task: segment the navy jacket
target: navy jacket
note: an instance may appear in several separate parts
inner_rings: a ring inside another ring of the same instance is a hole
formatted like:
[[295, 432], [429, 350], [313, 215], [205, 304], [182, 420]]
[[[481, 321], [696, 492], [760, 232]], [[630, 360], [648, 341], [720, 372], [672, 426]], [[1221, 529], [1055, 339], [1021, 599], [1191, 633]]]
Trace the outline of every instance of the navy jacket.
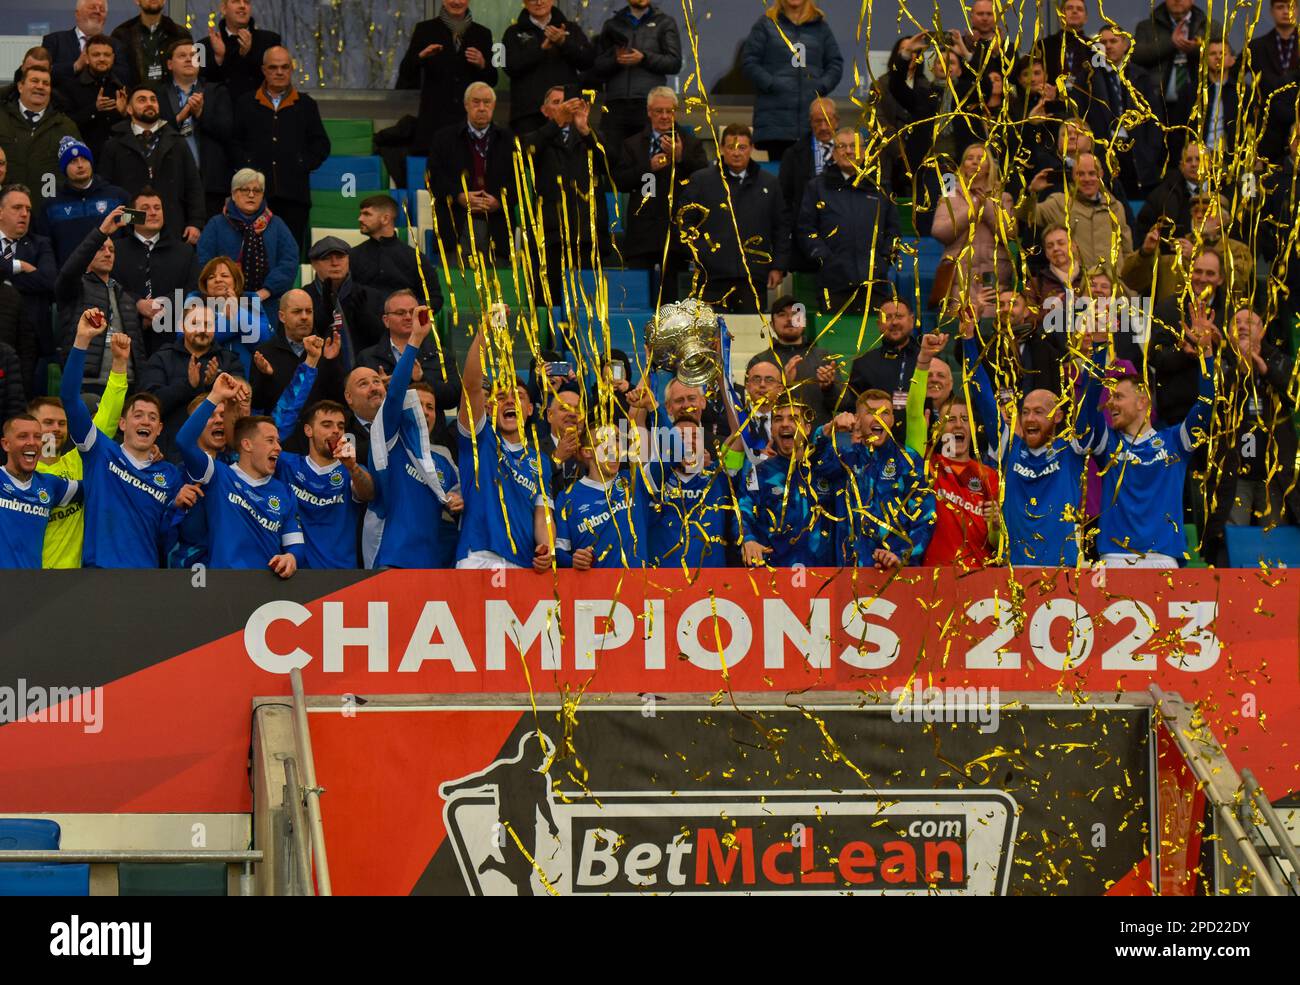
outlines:
[[[63, 80], [72, 78], [74, 74], [73, 67], [77, 59], [81, 54], [81, 45], [75, 29], [70, 29], [50, 33], [43, 37], [42, 44], [50, 53], [52, 61], [53, 80], [56, 84]], [[119, 40], [111, 38], [115, 54], [113, 73], [124, 86], [130, 82], [129, 58], [128, 53]]]
[[[839, 85], [843, 72], [843, 58], [831, 28], [824, 17], [817, 17], [799, 26], [779, 14], [780, 25], [771, 17], [763, 16], [754, 24], [743, 46], [742, 58], [744, 74], [755, 86], [754, 130], [755, 140], [793, 140], [809, 130], [808, 107], [815, 97], [828, 95]], [[791, 46], [802, 44], [804, 66], [796, 66]]]
[[[735, 212], [735, 222], [727, 210], [722, 178], [716, 166], [706, 167], [692, 175], [686, 188], [685, 203], [702, 205], [708, 212], [701, 220], [699, 209], [688, 209], [683, 215], [683, 237], [692, 227], [700, 234], [696, 245], [700, 262], [712, 278], [745, 278], [747, 264], [750, 276], [764, 276], [771, 269], [788, 270], [791, 220], [776, 176], [762, 169], [752, 161], [743, 178], [731, 182], [731, 202]], [[741, 249], [741, 242], [745, 243], [744, 258]]]
[[61, 266], [92, 229], [98, 227], [113, 209], [128, 202], [127, 192], [107, 182], [100, 175], [93, 175], [87, 189], [76, 189], [66, 182], [62, 183], [56, 196], [51, 200], [36, 222], [35, 229], [39, 234], [49, 237], [53, 246], [56, 263]]
[[869, 182], [861, 180], [855, 185], [833, 164], [808, 184], [797, 223], [796, 232], [803, 254], [819, 264], [818, 287], [822, 292], [849, 289], [868, 282], [886, 283], [895, 241], [900, 230], [894, 204]]

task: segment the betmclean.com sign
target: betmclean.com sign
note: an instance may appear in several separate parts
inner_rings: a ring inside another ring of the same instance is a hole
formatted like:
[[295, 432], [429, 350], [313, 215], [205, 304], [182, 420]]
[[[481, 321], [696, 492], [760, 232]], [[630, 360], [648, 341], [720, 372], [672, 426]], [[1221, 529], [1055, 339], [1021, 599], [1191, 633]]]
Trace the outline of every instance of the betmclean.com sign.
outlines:
[[[24, 680], [29, 688], [103, 687], [94, 734], [67, 715], [0, 725], [0, 811], [233, 811], [249, 809], [246, 764], [252, 697], [288, 694], [287, 670], [301, 666], [309, 694], [337, 695], [341, 708], [378, 694], [767, 694], [779, 705], [788, 694], [816, 690], [864, 692], [863, 702], [886, 700], [894, 689], [970, 687], [1073, 695], [1145, 691], [1152, 683], [1196, 701], [1237, 765], [1251, 767], [1274, 799], [1297, 788], [1300, 682], [1297, 662], [1300, 586], [1290, 574], [1235, 570], [1112, 573], [1105, 584], [1088, 573], [990, 571], [959, 578], [951, 569], [908, 569], [892, 580], [876, 572], [706, 572], [693, 582], [678, 572], [565, 572], [553, 577], [524, 572], [301, 572], [288, 582], [257, 572], [53, 572], [0, 574], [5, 607], [0, 682]], [[754, 828], [754, 852], [758, 851], [770, 832]]]

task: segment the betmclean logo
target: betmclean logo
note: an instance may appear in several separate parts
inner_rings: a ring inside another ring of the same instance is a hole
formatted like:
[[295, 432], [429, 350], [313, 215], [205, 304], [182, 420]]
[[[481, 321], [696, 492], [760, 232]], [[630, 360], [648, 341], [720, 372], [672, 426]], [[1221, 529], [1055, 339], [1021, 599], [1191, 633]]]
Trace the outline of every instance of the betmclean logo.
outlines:
[[1007, 892], [1018, 811], [1015, 801], [1002, 791], [889, 790], [885, 791], [585, 791], [581, 796], [557, 798], [549, 778], [551, 740], [533, 741], [534, 732], [520, 741], [518, 755], [490, 764], [480, 772], [441, 785], [444, 821], [467, 889], [474, 895], [783, 894], [838, 893], [993, 895]]
[[81, 922], [78, 914], [73, 914], [68, 922], [57, 922], [51, 925], [50, 955], [57, 957], [130, 957], [133, 964], [139, 966], [148, 965], [151, 960], [151, 922]]

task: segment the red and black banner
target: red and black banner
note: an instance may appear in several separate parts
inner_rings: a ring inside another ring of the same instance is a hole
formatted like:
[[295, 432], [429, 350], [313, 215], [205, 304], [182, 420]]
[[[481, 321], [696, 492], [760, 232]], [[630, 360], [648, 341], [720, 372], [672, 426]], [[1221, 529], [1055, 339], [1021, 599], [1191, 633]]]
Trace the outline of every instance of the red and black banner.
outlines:
[[[0, 574], [0, 596], [5, 599], [0, 664], [0, 761], [0, 812], [227, 812], [250, 810], [247, 762], [253, 697], [288, 694], [288, 669], [301, 666], [309, 695], [337, 695], [340, 709], [364, 707], [365, 695], [517, 695], [512, 708], [529, 706], [528, 696], [551, 696], [573, 710], [560, 734], [511, 710], [429, 718], [430, 741], [408, 754], [418, 759], [449, 749], [442, 772], [425, 777], [429, 811], [441, 784], [513, 755], [523, 731], [541, 729], [558, 746], [561, 788], [581, 739], [600, 695], [717, 695], [720, 709], [744, 692], [776, 707], [822, 691], [856, 693], [864, 705], [888, 706], [896, 689], [978, 688], [1054, 694], [1062, 704], [1088, 705], [1091, 695], [1142, 692], [1152, 683], [1196, 703], [1237, 766], [1249, 766], [1275, 799], [1297, 788], [1300, 685], [1297, 656], [1300, 592], [1289, 573], [1244, 570], [1111, 573], [1107, 583], [1072, 571], [1023, 574], [992, 570], [960, 578], [949, 569], [909, 569], [892, 579], [875, 572], [705, 572], [692, 581], [677, 572], [563, 572], [554, 577], [522, 572], [301, 572], [286, 584], [268, 574], [210, 571], [203, 580], [179, 572], [16, 572]], [[940, 728], [899, 730], [886, 711], [885, 720], [929, 769], [900, 790], [940, 790], [936, 774], [978, 760], [989, 776], [961, 782], [1025, 800], [992, 779], [994, 766], [1024, 769], [1006, 735], [985, 736], [969, 760], [933, 748]], [[356, 764], [372, 764], [398, 716], [357, 714], [350, 722]], [[440, 847], [420, 836], [389, 893], [433, 886]], [[61, 688], [101, 688], [94, 727], [70, 715]], [[338, 794], [349, 780], [323, 777], [327, 824], [352, 810]], [[837, 829], [816, 832], [814, 844], [836, 851], [859, 840], [879, 856], [882, 846]], [[812, 752], [763, 767], [771, 771], [836, 772]], [[756, 866], [786, 825], [751, 827]], [[665, 730], [659, 754], [686, 756], [695, 771], [718, 771], [671, 742]], [[878, 768], [857, 779], [856, 792], [886, 788]], [[842, 789], [840, 775], [831, 783], [810, 778], [792, 793]], [[654, 841], [664, 832], [649, 821], [624, 835]], [[678, 726], [680, 741], [703, 741], [696, 727]], [[850, 746], [866, 741], [857, 725], [842, 729]], [[793, 860], [776, 849], [776, 871], [792, 871]], [[808, 719], [796, 717], [780, 728], [807, 729]]]

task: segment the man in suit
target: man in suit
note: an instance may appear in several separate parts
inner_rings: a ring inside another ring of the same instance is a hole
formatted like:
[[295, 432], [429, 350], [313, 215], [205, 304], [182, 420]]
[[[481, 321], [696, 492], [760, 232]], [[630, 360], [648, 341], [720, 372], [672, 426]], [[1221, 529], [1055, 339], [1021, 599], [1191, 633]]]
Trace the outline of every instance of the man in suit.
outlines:
[[265, 52], [263, 67], [264, 83], [255, 92], [245, 93], [236, 100], [235, 142], [243, 165], [263, 173], [267, 178], [266, 198], [271, 211], [284, 221], [303, 251], [307, 242], [311, 201], [309, 175], [329, 158], [331, 144], [315, 100], [295, 88], [292, 83], [293, 61], [288, 49], [274, 45]]
[[512, 134], [491, 122], [497, 101], [494, 91], [482, 81], [469, 84], [464, 95], [466, 122], [452, 124], [437, 131], [431, 140], [429, 179], [437, 218], [436, 225], [447, 255], [469, 257], [474, 249], [489, 256], [488, 266], [509, 266], [510, 208], [515, 192]]
[[1119, 170], [1118, 178], [1128, 199], [1144, 199], [1160, 180], [1164, 151], [1164, 142], [1159, 126], [1152, 120], [1127, 129], [1119, 123], [1123, 114], [1145, 105], [1154, 108], [1158, 100], [1158, 90], [1151, 74], [1130, 59], [1125, 62], [1130, 46], [1129, 38], [1114, 23], [1107, 23], [1098, 34], [1098, 41], [1104, 52], [1106, 63], [1095, 68], [1093, 74], [1093, 99], [1088, 109], [1087, 122], [1097, 139], [1115, 143], [1129, 152], [1118, 154]]
[[1152, 108], [1166, 129], [1166, 152], [1169, 160], [1177, 160], [1185, 140], [1183, 128], [1188, 124], [1195, 104], [1202, 43], [1208, 37], [1223, 37], [1222, 27], [1210, 21], [1204, 10], [1193, 5], [1193, 0], [1165, 0], [1153, 9], [1151, 17], [1138, 24], [1134, 33], [1133, 61], [1150, 72], [1157, 83], [1159, 98]]
[[[58, 173], [59, 146], [65, 135], [80, 139], [75, 124], [51, 105], [51, 75], [43, 66], [33, 65], [22, 71], [17, 86], [18, 99], [0, 107], [0, 146], [5, 152], [8, 162], [8, 182], [22, 184], [39, 191], [54, 181]], [[32, 203], [38, 214], [43, 204], [43, 199]]]
[[704, 276], [703, 299], [730, 312], [754, 313], [767, 306], [767, 292], [779, 286], [787, 270], [791, 238], [791, 220], [776, 178], [752, 161], [752, 131], [741, 124], [730, 124], [723, 130], [720, 166], [708, 166], [692, 175], [686, 190], [686, 211], [680, 211], [683, 239], [693, 245], [694, 257]]
[[103, 177], [134, 195], [147, 186], [153, 187], [163, 199], [168, 231], [178, 235], [190, 245], [196, 245], [206, 217], [201, 179], [192, 155], [177, 131], [160, 118], [157, 94], [148, 84], [138, 83], [132, 89], [127, 106], [129, 120], [119, 125], [105, 147], [98, 169]]
[[55, 350], [50, 315], [50, 309], [58, 271], [49, 239], [29, 233], [32, 216], [31, 192], [23, 185], [10, 183], [0, 190], [0, 284], [11, 284], [22, 297], [22, 317], [14, 348], [18, 350], [26, 393], [36, 394], [37, 367], [54, 356]]
[[112, 38], [120, 43], [126, 50], [130, 71], [130, 82], [159, 83], [166, 75], [166, 53], [170, 45], [183, 38], [189, 40], [189, 32], [162, 13], [168, 0], [134, 0], [141, 13], [119, 25], [112, 31]]
[[[279, 326], [273, 338], [258, 346], [252, 383], [252, 401], [255, 408], [270, 408], [275, 406], [290, 383], [306, 352], [303, 339], [316, 334], [313, 300], [304, 289], [291, 289], [282, 296], [279, 303]], [[342, 401], [347, 370], [341, 350], [342, 336], [338, 347], [332, 344], [332, 330], [324, 336], [328, 343], [317, 366], [317, 375], [310, 391], [300, 405], [305, 408], [320, 400]]]
[[1169, 231], [1174, 235], [1187, 236], [1191, 228], [1191, 201], [1198, 193], [1208, 190], [1202, 158], [1204, 149], [1195, 141], [1184, 146], [1179, 159], [1179, 167], [1153, 190], [1137, 216], [1133, 233], [1134, 242], [1141, 242], [1154, 224], [1163, 219], [1168, 220], [1171, 226]]
[[[108, 8], [106, 0], [77, 0], [74, 10], [75, 28], [48, 34], [43, 37], [42, 46], [50, 53], [53, 74], [56, 80], [70, 79], [85, 68], [87, 64], [85, 49], [90, 38], [105, 33]], [[115, 66], [113, 71], [119, 82], [124, 85], [130, 83], [126, 51], [119, 42], [114, 41], [115, 51]]]
[[1260, 136], [1259, 153], [1273, 163], [1280, 164], [1286, 159], [1288, 133], [1296, 118], [1296, 89], [1284, 89], [1300, 81], [1300, 38], [1297, 34], [1294, 0], [1270, 0], [1269, 9], [1275, 27], [1248, 43], [1247, 67], [1254, 75], [1254, 96], [1260, 108], [1259, 132]]
[[[373, 369], [386, 377], [391, 376], [397, 363], [413, 334], [417, 309], [423, 305], [412, 290], [398, 290], [387, 297], [384, 303], [383, 323], [387, 333], [377, 344], [361, 352], [358, 357], [358, 366]], [[458, 406], [461, 393], [460, 379], [452, 353], [430, 333], [419, 347], [412, 379], [417, 382], [423, 380], [432, 385], [439, 407]]]
[[256, 91], [262, 83], [264, 56], [269, 49], [282, 45], [281, 36], [277, 33], [256, 28], [253, 20], [251, 0], [222, 0], [220, 8], [223, 16], [214, 29], [210, 27], [208, 36], [198, 42], [204, 54], [200, 62], [204, 81], [225, 84], [233, 103], [237, 105], [240, 96]]
[[678, 273], [685, 269], [687, 259], [671, 217], [683, 200], [683, 183], [695, 172], [708, 166], [708, 157], [701, 142], [686, 129], [678, 126], [676, 116], [678, 101], [675, 93], [666, 86], [650, 90], [646, 100], [647, 127], [623, 141], [620, 163], [613, 174], [617, 187], [629, 194], [622, 254], [625, 267], [633, 269], [653, 269], [662, 264], [661, 301], [676, 301], [678, 295]]
[[[812, 101], [809, 111], [810, 134], [799, 140], [782, 158], [778, 180], [792, 218], [799, 215], [804, 194], [811, 180], [821, 174], [826, 167], [833, 166], [833, 147], [835, 131], [839, 129], [838, 115], [833, 99], [821, 97]], [[804, 254], [796, 236], [792, 245], [791, 258], [792, 269], [802, 272], [815, 272], [819, 266]]]
[[1204, 143], [1204, 148], [1215, 162], [1216, 169], [1227, 166], [1234, 155], [1238, 137], [1239, 114], [1237, 84], [1237, 73], [1232, 70], [1237, 61], [1230, 47], [1221, 40], [1210, 39], [1206, 41], [1202, 51], [1202, 62], [1205, 73], [1205, 100], [1198, 128]]
[[1093, 49], [1086, 36], [1087, 8], [1084, 0], [1064, 0], [1058, 11], [1062, 26], [1061, 30], [1043, 38], [1037, 47], [1042, 59], [1048, 83], [1060, 86], [1059, 79], [1064, 76], [1065, 82], [1062, 98], [1073, 111], [1071, 115], [1084, 116], [1092, 99], [1091, 88]]
[[[572, 256], [577, 266], [591, 268], [595, 252], [604, 253], [608, 246], [608, 229], [604, 177], [609, 173], [604, 150], [598, 143], [590, 117], [592, 106], [576, 87], [551, 86], [541, 107], [547, 124], [521, 138], [522, 150], [532, 158], [538, 202], [543, 214], [544, 253], [539, 252], [534, 238], [534, 295], [539, 299], [549, 296], [548, 305], [561, 305], [564, 257]], [[590, 237], [594, 210], [597, 241]]]
[[154, 329], [155, 321], [169, 305], [172, 312], [180, 312], [183, 299], [197, 287], [199, 268], [194, 247], [174, 235], [164, 235], [165, 215], [163, 200], [153, 188], [146, 186], [131, 198], [130, 207], [143, 213], [144, 219], [124, 228], [115, 239], [117, 254], [112, 274], [137, 301], [137, 309], [144, 327], [145, 359], [169, 342], [166, 334]]
[[87, 66], [71, 78], [62, 80], [56, 87], [63, 99], [66, 111], [80, 133], [82, 140], [94, 156], [100, 155], [113, 127], [124, 120], [122, 101], [126, 96], [125, 89], [113, 73], [115, 49], [107, 35], [97, 35], [89, 40], [86, 47]]
[[222, 84], [200, 81], [195, 44], [187, 37], [171, 43], [166, 54], [167, 75], [155, 86], [162, 118], [176, 129], [194, 157], [204, 189], [205, 211], [210, 216], [219, 214], [228, 195], [234, 170], [228, 149], [234, 130], [234, 115], [229, 93]]

